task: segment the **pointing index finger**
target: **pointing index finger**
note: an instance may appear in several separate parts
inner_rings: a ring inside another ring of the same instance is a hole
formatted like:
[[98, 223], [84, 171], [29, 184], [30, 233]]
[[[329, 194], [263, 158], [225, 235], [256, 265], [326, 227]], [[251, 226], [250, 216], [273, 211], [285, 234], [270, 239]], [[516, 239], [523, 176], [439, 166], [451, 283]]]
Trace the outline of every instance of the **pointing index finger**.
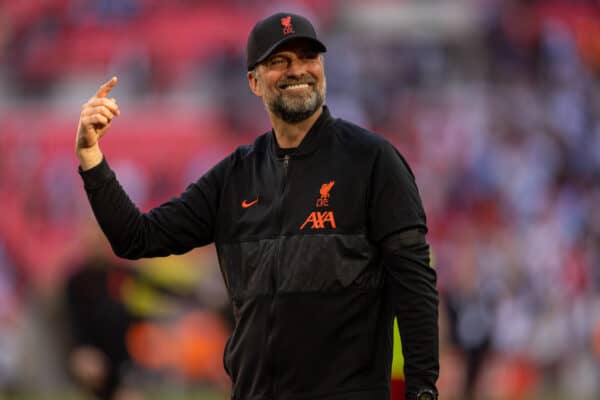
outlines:
[[116, 84], [117, 82], [117, 78], [118, 77], [114, 76], [112, 78], [101, 86], [100, 87], [96, 93], [95, 96], [96, 97], [102, 98], [107, 96], [108, 94]]

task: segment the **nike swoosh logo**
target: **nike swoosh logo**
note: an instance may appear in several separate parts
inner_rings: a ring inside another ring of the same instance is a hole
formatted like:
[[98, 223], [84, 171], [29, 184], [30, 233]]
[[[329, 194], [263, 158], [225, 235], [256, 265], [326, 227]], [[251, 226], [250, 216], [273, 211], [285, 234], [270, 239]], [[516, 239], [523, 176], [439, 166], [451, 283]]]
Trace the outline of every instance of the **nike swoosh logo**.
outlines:
[[255, 200], [248, 202], [245, 200], [243, 200], [241, 204], [242, 208], [248, 208], [254, 205], [258, 202], [258, 196]]

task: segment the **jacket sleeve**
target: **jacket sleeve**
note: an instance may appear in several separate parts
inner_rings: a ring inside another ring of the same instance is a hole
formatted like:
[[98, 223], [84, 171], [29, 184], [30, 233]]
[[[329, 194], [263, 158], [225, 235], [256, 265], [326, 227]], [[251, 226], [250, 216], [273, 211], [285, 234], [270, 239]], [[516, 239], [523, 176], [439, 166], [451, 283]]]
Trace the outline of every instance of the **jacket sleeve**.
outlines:
[[102, 230], [108, 239], [115, 253], [121, 257], [131, 259], [146, 257], [166, 256], [172, 254], [182, 254], [196, 247], [208, 244], [213, 241], [219, 197], [219, 190], [225, 167], [226, 160], [223, 161], [196, 182], [192, 184], [179, 196], [153, 209], [147, 213], [142, 213], [130, 199], [118, 181], [107, 161], [104, 159], [99, 165], [87, 171], [80, 170], [87, 196], [95, 216]]
[[382, 258], [386, 273], [386, 284], [387, 296], [391, 301], [396, 315], [401, 338], [405, 361], [404, 365], [407, 393], [414, 393], [421, 389], [429, 389], [436, 390], [436, 383], [439, 373], [438, 324], [438, 293], [436, 287], [436, 274], [434, 269], [429, 266], [429, 247], [426, 241], [424, 231], [413, 229], [393, 234], [384, 240], [381, 245]]
[[397, 318], [405, 360], [404, 364], [407, 394], [414, 393], [421, 389], [430, 389], [436, 391], [436, 383], [439, 373], [438, 324], [438, 292], [436, 286], [436, 272], [429, 264], [429, 247], [424, 236], [427, 231], [425, 215], [412, 171], [406, 162], [393, 146], [386, 142], [376, 161], [372, 178], [370, 201], [370, 239], [379, 244], [380, 253], [385, 270], [386, 294]]

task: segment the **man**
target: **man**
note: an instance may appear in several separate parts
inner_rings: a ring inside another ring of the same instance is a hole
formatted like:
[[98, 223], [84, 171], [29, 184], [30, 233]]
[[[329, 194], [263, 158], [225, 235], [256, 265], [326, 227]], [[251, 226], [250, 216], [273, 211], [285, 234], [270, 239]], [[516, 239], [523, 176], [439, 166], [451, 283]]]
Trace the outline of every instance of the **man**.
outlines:
[[139, 212], [119, 185], [97, 143], [120, 111], [114, 99], [106, 98], [117, 78], [105, 83], [83, 107], [77, 135], [76, 149], [87, 194], [97, 219], [117, 255], [131, 259], [184, 253], [198, 246], [215, 242], [224, 279], [233, 304], [236, 325], [225, 349], [224, 365], [233, 382], [232, 400], [290, 399], [367, 400], [389, 399], [393, 317], [397, 314], [403, 341], [408, 399], [437, 399], [438, 346], [436, 273], [429, 266], [425, 216], [412, 172], [400, 154], [384, 139], [341, 119], [333, 118], [324, 103], [326, 88], [322, 55], [326, 50], [308, 20], [295, 14], [279, 13], [258, 22], [252, 30], [247, 43], [247, 76], [251, 91], [263, 100], [274, 129], [258, 137], [252, 145], [242, 146], [190, 186], [180, 196], [144, 214]]

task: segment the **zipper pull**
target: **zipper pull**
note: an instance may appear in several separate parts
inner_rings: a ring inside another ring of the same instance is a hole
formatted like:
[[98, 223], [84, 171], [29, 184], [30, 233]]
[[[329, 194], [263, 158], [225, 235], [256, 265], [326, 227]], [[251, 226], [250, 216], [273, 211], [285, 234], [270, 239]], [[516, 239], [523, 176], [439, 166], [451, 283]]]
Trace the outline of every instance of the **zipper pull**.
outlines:
[[290, 156], [286, 154], [284, 157], [283, 162], [284, 171], [287, 176], [287, 174], [289, 164]]

